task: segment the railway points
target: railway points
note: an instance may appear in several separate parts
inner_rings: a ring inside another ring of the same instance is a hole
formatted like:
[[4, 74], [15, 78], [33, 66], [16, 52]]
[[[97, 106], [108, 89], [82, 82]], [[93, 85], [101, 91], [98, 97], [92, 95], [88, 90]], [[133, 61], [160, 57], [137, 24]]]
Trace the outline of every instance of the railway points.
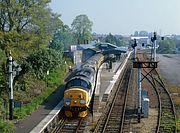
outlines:
[[[159, 83], [155, 83], [161, 81], [161, 79], [158, 75], [157, 70], [152, 70], [154, 71], [150, 73], [151, 69], [143, 68], [142, 73], [143, 76], [148, 75], [142, 83], [143, 89], [147, 91], [148, 93], [148, 98], [150, 99], [149, 114], [148, 118], [142, 118], [140, 123], [138, 123], [137, 110], [134, 110], [131, 103], [132, 102], [131, 95], [128, 96], [129, 101], [127, 105], [125, 118], [123, 132], [138, 132], [142, 133], [147, 132], [171, 132], [175, 133], [177, 132], [175, 126], [176, 128], [175, 121], [176, 117], [175, 115], [175, 111], [173, 108], [174, 105], [169, 95], [165, 86], [161, 86], [160, 88]], [[147, 59], [149, 58], [147, 54], [140, 52], [142, 53], [137, 53], [137, 57], [143, 59]], [[163, 109], [165, 111], [169, 110], [168, 113], [162, 112]], [[168, 121], [166, 118], [169, 116]], [[154, 80], [160, 80], [158, 81], [152, 81]], [[163, 89], [160, 92], [159, 89]], [[166, 99], [165, 101], [162, 99]], [[134, 91], [137, 92], [137, 90]], [[137, 94], [138, 93], [134, 94], [137, 95]], [[137, 100], [138, 99], [134, 100], [137, 101]], [[164, 89], [162, 88], [165, 87]]]

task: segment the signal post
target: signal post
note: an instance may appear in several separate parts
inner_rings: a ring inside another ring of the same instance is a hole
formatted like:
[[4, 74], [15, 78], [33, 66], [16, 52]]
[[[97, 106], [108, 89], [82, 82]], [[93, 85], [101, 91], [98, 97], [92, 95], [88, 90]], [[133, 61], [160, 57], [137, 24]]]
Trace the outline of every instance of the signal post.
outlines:
[[[157, 68], [157, 62], [155, 61], [134, 61], [133, 64], [133, 68], [137, 68], [138, 70], [138, 123], [140, 123], [141, 116], [142, 110], [141, 101], [142, 103], [141, 93], [142, 89], [141, 87], [141, 83], [145, 77], [149, 75], [152, 71], [153, 70], [156, 68]], [[148, 72], [145, 76], [144, 74], [142, 79], [141, 76], [141, 69], [144, 68], [151, 68], [150, 72]]]

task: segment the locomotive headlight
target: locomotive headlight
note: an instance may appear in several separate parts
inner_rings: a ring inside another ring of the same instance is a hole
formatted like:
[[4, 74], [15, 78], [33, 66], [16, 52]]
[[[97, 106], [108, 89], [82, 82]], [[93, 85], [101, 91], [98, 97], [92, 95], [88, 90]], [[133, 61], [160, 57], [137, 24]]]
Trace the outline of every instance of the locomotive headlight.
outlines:
[[86, 104], [86, 101], [84, 100], [80, 100], [80, 104]]
[[65, 101], [66, 105], [70, 105], [70, 99], [68, 97]]

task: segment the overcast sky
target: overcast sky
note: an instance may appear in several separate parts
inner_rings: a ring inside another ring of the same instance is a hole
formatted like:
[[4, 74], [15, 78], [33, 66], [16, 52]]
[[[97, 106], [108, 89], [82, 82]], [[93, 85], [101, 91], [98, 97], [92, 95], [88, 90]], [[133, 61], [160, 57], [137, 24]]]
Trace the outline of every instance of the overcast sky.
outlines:
[[70, 26], [74, 18], [78, 15], [82, 14], [86, 14], [93, 23], [93, 27], [92, 28], [93, 32], [105, 34], [109, 33], [116, 34], [123, 34], [125, 35], [132, 34], [136, 31], [145, 30], [151, 32], [155, 31], [162, 34], [162, 35], [167, 34], [180, 34], [180, 0], [52, 0], [50, 6], [54, 12], [61, 14], [61, 20], [66, 24]]

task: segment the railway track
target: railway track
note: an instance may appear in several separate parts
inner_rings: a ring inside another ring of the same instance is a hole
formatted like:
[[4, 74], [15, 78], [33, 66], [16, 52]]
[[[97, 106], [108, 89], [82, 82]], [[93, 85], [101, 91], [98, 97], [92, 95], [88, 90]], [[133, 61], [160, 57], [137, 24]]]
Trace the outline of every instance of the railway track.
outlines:
[[[158, 124], [157, 122], [156, 132], [159, 133], [175, 133], [177, 132], [176, 125], [176, 114], [174, 105], [172, 100], [170, 94], [166, 88], [159, 74], [156, 69], [154, 69], [151, 74], [149, 74], [146, 78], [153, 87], [155, 90], [158, 97], [159, 107]], [[148, 73], [147, 70], [143, 69], [143, 70], [146, 74]], [[143, 58], [146, 59], [144, 54], [143, 53]]]
[[119, 82], [118, 86], [115, 92], [114, 91], [114, 96], [108, 103], [106, 107], [106, 109], [104, 113], [102, 114], [104, 114], [98, 122], [98, 123], [95, 128], [94, 132], [97, 133], [111, 132], [109, 133], [117, 132], [119, 132], [118, 133], [122, 131], [123, 124], [125, 111], [128, 88], [129, 80], [131, 73], [131, 68], [129, 64], [128, 66], [125, 70], [122, 77]]
[[51, 133], [82, 133], [84, 130], [86, 126], [86, 117], [84, 118], [70, 118], [62, 117], [62, 118], [58, 123], [56, 127]]
[[154, 73], [156, 73], [156, 75], [149, 75], [148, 81], [151, 83], [155, 90], [158, 96], [159, 106], [159, 115], [158, 122], [156, 130], [156, 132], [162, 132], [175, 133], [177, 132], [176, 127], [176, 115], [174, 105], [170, 95], [164, 84], [159, 75], [157, 71], [155, 70], [154, 69]]

